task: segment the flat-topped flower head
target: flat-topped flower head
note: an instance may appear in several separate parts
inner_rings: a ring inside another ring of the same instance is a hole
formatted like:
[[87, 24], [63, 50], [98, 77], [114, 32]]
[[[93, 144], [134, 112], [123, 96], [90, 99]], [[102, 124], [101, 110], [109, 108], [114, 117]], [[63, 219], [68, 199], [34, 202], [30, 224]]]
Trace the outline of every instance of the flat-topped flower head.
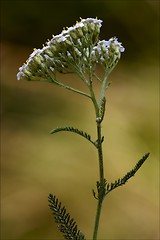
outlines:
[[98, 37], [102, 21], [97, 19], [91, 18], [81, 19], [81, 21], [76, 23], [75, 25], [64, 30], [58, 35], [54, 36], [51, 40], [46, 43], [48, 44], [41, 49], [35, 49], [33, 53], [29, 57], [26, 64], [19, 68], [19, 72], [17, 75], [17, 79], [36, 80], [46, 78], [48, 81], [50, 78], [49, 72], [53, 69], [62, 73], [75, 72], [77, 68], [76, 64], [79, 67], [84, 65], [83, 60], [84, 51], [91, 45], [95, 45], [98, 41]]
[[107, 69], [112, 69], [117, 63], [120, 58], [121, 53], [125, 51], [121, 43], [115, 37], [108, 40], [109, 41], [104, 40], [100, 41], [99, 38], [100, 29], [102, 25], [102, 20], [95, 18], [85, 18], [87, 19], [82, 19], [73, 26], [67, 28], [47, 42], [45, 47], [44, 45], [42, 49], [35, 49], [33, 53], [29, 57], [26, 64], [19, 68], [19, 72], [17, 75], [18, 80], [22, 79], [31, 80], [44, 80], [49, 81], [54, 80], [57, 71], [61, 73], [76, 73], [89, 72], [91, 68], [93, 69], [97, 63], [102, 64]]

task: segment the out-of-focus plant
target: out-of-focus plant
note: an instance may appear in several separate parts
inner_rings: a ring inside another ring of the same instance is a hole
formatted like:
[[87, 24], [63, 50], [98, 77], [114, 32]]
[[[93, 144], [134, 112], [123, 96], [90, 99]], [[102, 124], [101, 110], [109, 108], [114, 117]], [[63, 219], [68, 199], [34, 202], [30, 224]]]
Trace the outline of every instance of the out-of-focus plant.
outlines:
[[[99, 165], [99, 179], [96, 183], [96, 191], [92, 190], [94, 198], [97, 200], [97, 207], [95, 219], [95, 224], [93, 228], [93, 240], [96, 240], [98, 232], [101, 212], [103, 202], [109, 192], [126, 183], [138, 170], [149, 156], [149, 153], [145, 154], [138, 162], [133, 169], [126, 173], [123, 177], [118, 179], [111, 183], [109, 183], [104, 175], [103, 158], [103, 152], [102, 145], [104, 141], [104, 137], [102, 134], [102, 124], [105, 115], [106, 97], [106, 91], [111, 83], [108, 80], [108, 76], [117, 64], [120, 59], [121, 55], [125, 50], [116, 37], [110, 38], [108, 41], [104, 40], [99, 40], [100, 29], [102, 24], [102, 20], [93, 18], [88, 18], [86, 19], [82, 19], [73, 26], [65, 29], [58, 35], [55, 36], [49, 41], [46, 44], [42, 49], [35, 49], [27, 61], [19, 70], [17, 77], [18, 80], [23, 79], [30, 81], [47, 81], [84, 96], [93, 102], [95, 113], [95, 120], [97, 132], [97, 137], [94, 141], [91, 136], [87, 133], [74, 127], [59, 127], [54, 129], [49, 133], [53, 134], [62, 131], [66, 131], [78, 134], [87, 140], [97, 149]], [[53, 212], [54, 218], [60, 231], [62, 232], [65, 239], [81, 240], [86, 239], [85, 235], [79, 230], [76, 223], [59, 201], [55, 195], [49, 194], [48, 200], [50, 208]], [[77, 74], [79, 78], [87, 87], [88, 91], [85, 92], [67, 85], [57, 78], [57, 71], [63, 74], [72, 73]], [[98, 81], [100, 85], [100, 89], [98, 98], [95, 94], [94, 81]], [[97, 63], [103, 68], [103, 79], [99, 76], [96, 70]]]

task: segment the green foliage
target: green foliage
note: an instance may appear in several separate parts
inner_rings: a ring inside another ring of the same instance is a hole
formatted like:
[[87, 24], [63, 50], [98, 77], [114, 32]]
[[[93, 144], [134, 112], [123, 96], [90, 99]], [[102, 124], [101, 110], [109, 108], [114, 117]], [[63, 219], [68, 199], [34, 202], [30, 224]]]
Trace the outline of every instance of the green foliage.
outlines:
[[102, 197], [103, 198], [110, 192], [116, 188], [123, 185], [124, 184], [132, 177], [133, 177], [138, 170], [143, 164], [149, 156], [150, 154], [151, 153], [146, 153], [138, 162], [132, 170], [128, 172], [125, 176], [117, 180], [116, 179], [114, 183], [107, 183], [107, 180], [105, 179], [103, 180], [103, 184], [100, 184], [100, 183], [98, 180], [96, 184], [97, 190], [98, 195], [96, 195], [96, 193], [93, 189], [92, 191], [94, 198], [98, 200], [101, 196], [100, 197], [101, 188], [103, 192]]
[[106, 178], [105, 180], [104, 178], [102, 183], [98, 181], [96, 183], [97, 190], [98, 194], [97, 197], [95, 192], [93, 189], [92, 191], [94, 198], [98, 200], [102, 200], [102, 202], [105, 196], [106, 190], [106, 185], [107, 183]]
[[61, 206], [61, 202], [59, 202], [57, 198], [51, 194], [48, 196], [49, 206], [50, 208], [53, 213], [54, 218], [61, 233], [63, 233], [64, 238], [68, 240], [83, 240], [85, 239], [83, 233], [79, 230], [78, 230], [76, 222], [70, 217], [69, 213], [66, 212], [66, 208]]
[[133, 169], [126, 174], [123, 178], [117, 180], [113, 183], [109, 184], [106, 185], [106, 195], [111, 191], [120, 186], [124, 184], [132, 177], [133, 177], [138, 170], [143, 164], [149, 156], [150, 154], [151, 153], [146, 153], [138, 162]]
[[58, 127], [50, 131], [50, 134], [57, 133], [57, 132], [66, 131], [75, 133], [82, 136], [83, 137], [89, 141], [93, 144], [95, 145], [95, 142], [91, 140], [91, 136], [85, 132], [83, 132], [83, 131], [76, 128], [70, 127]]

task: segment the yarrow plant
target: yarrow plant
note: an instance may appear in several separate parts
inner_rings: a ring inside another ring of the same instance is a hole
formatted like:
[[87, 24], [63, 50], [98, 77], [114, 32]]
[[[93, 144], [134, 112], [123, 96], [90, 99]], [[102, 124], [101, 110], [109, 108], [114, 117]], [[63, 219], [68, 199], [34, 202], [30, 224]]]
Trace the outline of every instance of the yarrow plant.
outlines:
[[[97, 139], [93, 140], [89, 134], [73, 127], [60, 127], [54, 129], [50, 132], [51, 134], [63, 131], [68, 131], [78, 134], [86, 139], [97, 149], [99, 166], [99, 179], [96, 183], [96, 191], [92, 190], [94, 198], [97, 200], [97, 208], [95, 218], [95, 222], [93, 230], [93, 235], [92, 239], [96, 240], [98, 232], [100, 220], [100, 216], [102, 208], [102, 204], [108, 193], [127, 182], [138, 170], [149, 156], [149, 153], [145, 154], [137, 163], [133, 169], [126, 173], [123, 177], [118, 179], [111, 183], [109, 183], [104, 175], [103, 158], [103, 152], [102, 145], [104, 141], [104, 137], [101, 131], [102, 123], [104, 119], [106, 100], [106, 91], [110, 84], [108, 77], [111, 72], [117, 64], [120, 59], [121, 55], [125, 50], [121, 42], [120, 43], [116, 37], [113, 37], [108, 40], [99, 40], [100, 29], [102, 25], [102, 20], [95, 18], [89, 18], [85, 19], [82, 19], [73, 26], [65, 29], [58, 35], [55, 36], [44, 45], [42, 49], [34, 49], [34, 51], [29, 57], [27, 61], [19, 70], [17, 77], [18, 80], [24, 79], [30, 81], [46, 81], [60, 86], [64, 88], [86, 97], [92, 101], [95, 112], [95, 120], [97, 132]], [[48, 201], [56, 223], [59, 229], [62, 233], [65, 239], [82, 240], [86, 239], [84, 234], [79, 230], [76, 223], [59, 201], [55, 195], [49, 194]], [[89, 92], [85, 92], [67, 85], [62, 82], [57, 77], [58, 72], [63, 74], [76, 73], [86, 86]], [[99, 98], [95, 94], [94, 81], [98, 81], [100, 84]], [[98, 75], [96, 69], [97, 65], [101, 65], [103, 69], [103, 79]]]

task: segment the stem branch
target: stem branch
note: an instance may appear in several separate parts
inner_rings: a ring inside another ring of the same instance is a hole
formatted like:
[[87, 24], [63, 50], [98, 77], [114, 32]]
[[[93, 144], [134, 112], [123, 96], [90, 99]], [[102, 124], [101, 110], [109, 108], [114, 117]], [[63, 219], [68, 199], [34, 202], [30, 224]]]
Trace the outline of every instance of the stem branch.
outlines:
[[51, 81], [58, 85], [66, 89], [77, 93], [87, 97], [90, 98], [92, 97], [88, 94], [84, 92], [71, 87], [63, 84], [64, 83], [59, 82], [55, 80], [53, 80]]

